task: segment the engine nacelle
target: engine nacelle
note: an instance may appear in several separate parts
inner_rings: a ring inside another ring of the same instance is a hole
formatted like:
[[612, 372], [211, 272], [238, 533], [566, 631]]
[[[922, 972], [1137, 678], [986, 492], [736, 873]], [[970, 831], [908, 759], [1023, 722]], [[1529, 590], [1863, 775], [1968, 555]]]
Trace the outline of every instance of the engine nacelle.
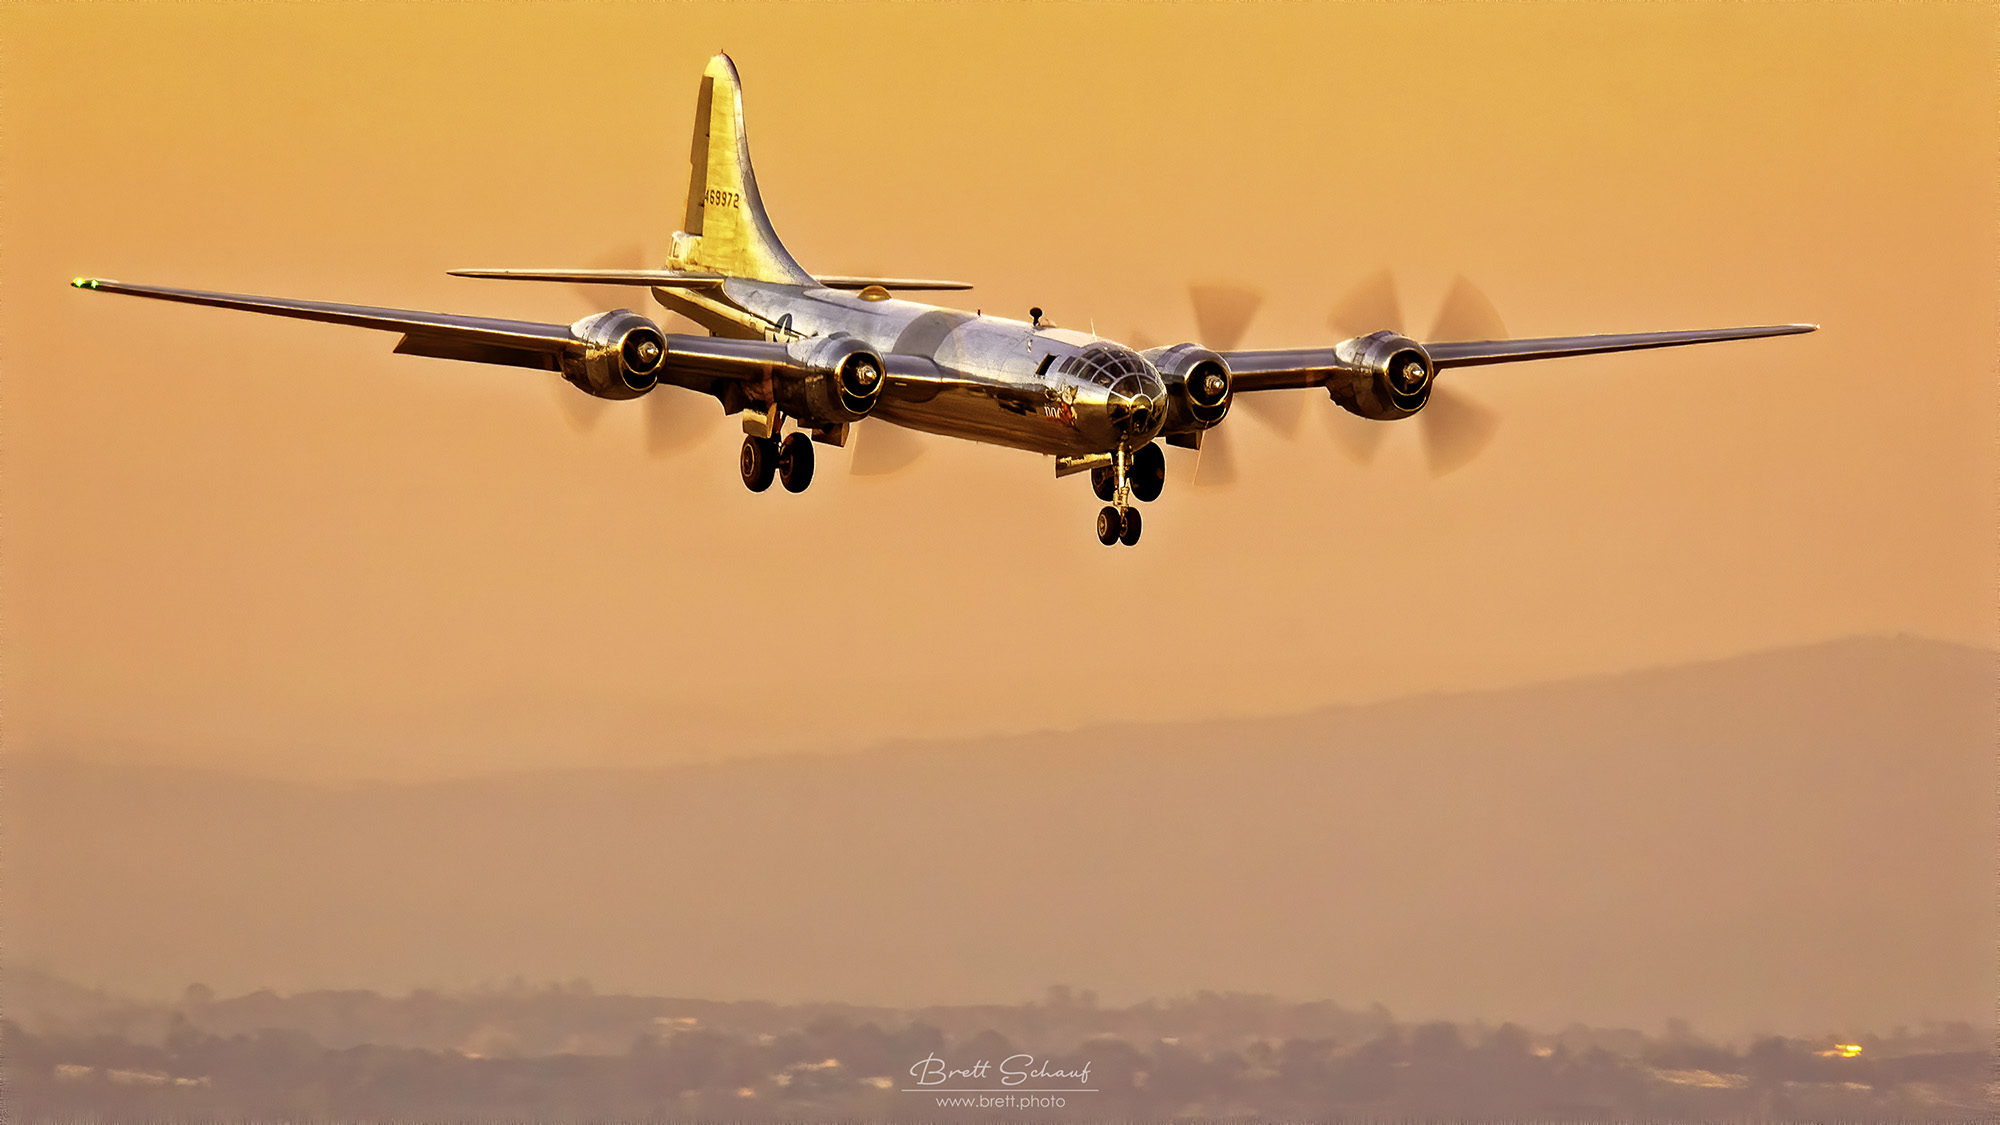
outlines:
[[653, 389], [667, 355], [665, 335], [652, 320], [623, 308], [587, 317], [569, 326], [582, 345], [562, 357], [562, 375], [567, 381], [595, 397], [618, 400], [635, 398]]
[[807, 338], [793, 342], [788, 349], [803, 371], [780, 375], [775, 384], [779, 405], [792, 417], [817, 425], [833, 425], [856, 422], [868, 416], [879, 400], [886, 382], [885, 367], [881, 357], [859, 338], [839, 333], [827, 336]]
[[1167, 388], [1168, 416], [1163, 431], [1170, 433], [1205, 429], [1221, 422], [1229, 410], [1233, 388], [1231, 372], [1220, 355], [1197, 344], [1187, 343], [1163, 348], [1149, 349], [1141, 354], [1156, 368]]
[[1413, 414], [1427, 403], [1436, 369], [1433, 360], [1420, 344], [1400, 334], [1384, 331], [1336, 344], [1335, 353], [1345, 369], [1326, 384], [1329, 395], [1335, 402], [1356, 415], [1377, 420], [1396, 420]]

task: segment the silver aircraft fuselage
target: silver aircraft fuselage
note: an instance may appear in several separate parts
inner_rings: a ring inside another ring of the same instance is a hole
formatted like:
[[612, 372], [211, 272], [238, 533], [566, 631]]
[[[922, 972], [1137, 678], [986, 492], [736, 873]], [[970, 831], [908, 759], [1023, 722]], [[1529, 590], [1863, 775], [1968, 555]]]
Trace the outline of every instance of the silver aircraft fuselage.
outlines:
[[[731, 278], [721, 286], [727, 301], [774, 325], [773, 340], [850, 334], [885, 357], [913, 357], [934, 362], [941, 377], [934, 381], [899, 377], [891, 382], [873, 416], [916, 430], [1058, 456], [1079, 456], [1140, 448], [1158, 435], [1167, 418], [1167, 387], [1151, 363], [1132, 348], [1082, 332], [893, 298], [867, 299], [849, 292]], [[679, 304], [677, 292], [661, 289], [654, 296], [670, 308]]]

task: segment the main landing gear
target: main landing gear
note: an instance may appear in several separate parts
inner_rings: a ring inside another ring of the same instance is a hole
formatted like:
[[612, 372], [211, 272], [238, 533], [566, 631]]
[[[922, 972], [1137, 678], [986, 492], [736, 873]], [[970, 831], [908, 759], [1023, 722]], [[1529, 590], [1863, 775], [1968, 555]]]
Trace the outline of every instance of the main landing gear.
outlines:
[[814, 453], [811, 440], [807, 434], [795, 431], [782, 439], [746, 436], [741, 449], [739, 467], [744, 484], [753, 492], [765, 492], [776, 478], [789, 493], [799, 493], [806, 489], [812, 480], [814, 471]]
[[1142, 523], [1140, 511], [1129, 503], [1133, 499], [1148, 503], [1158, 498], [1165, 482], [1165, 457], [1158, 444], [1150, 443], [1134, 452], [1118, 449], [1113, 452], [1113, 463], [1090, 471], [1094, 494], [1106, 503], [1097, 516], [1098, 541], [1107, 546], [1119, 543], [1134, 545], [1140, 538]]

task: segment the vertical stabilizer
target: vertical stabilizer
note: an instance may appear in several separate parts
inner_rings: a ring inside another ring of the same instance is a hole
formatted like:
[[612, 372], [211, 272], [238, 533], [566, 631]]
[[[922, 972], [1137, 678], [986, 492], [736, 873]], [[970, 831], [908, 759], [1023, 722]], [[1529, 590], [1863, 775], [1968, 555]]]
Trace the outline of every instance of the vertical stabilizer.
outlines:
[[691, 155], [691, 176], [683, 228], [675, 237], [668, 268], [703, 271], [770, 282], [811, 285], [813, 281], [779, 242], [762, 205], [748, 151], [743, 121], [740, 80], [733, 63], [725, 53], [710, 60], [700, 84]]

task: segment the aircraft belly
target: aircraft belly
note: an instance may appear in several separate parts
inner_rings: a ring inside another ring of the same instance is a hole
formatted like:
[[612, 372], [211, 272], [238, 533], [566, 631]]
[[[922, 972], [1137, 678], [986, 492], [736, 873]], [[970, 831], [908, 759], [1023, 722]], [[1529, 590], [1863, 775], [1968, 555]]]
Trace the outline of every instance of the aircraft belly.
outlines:
[[1040, 387], [1030, 396], [1015, 388], [969, 383], [947, 383], [920, 400], [885, 394], [872, 416], [925, 432], [1052, 455], [1085, 452], [1074, 426], [1046, 412]]

